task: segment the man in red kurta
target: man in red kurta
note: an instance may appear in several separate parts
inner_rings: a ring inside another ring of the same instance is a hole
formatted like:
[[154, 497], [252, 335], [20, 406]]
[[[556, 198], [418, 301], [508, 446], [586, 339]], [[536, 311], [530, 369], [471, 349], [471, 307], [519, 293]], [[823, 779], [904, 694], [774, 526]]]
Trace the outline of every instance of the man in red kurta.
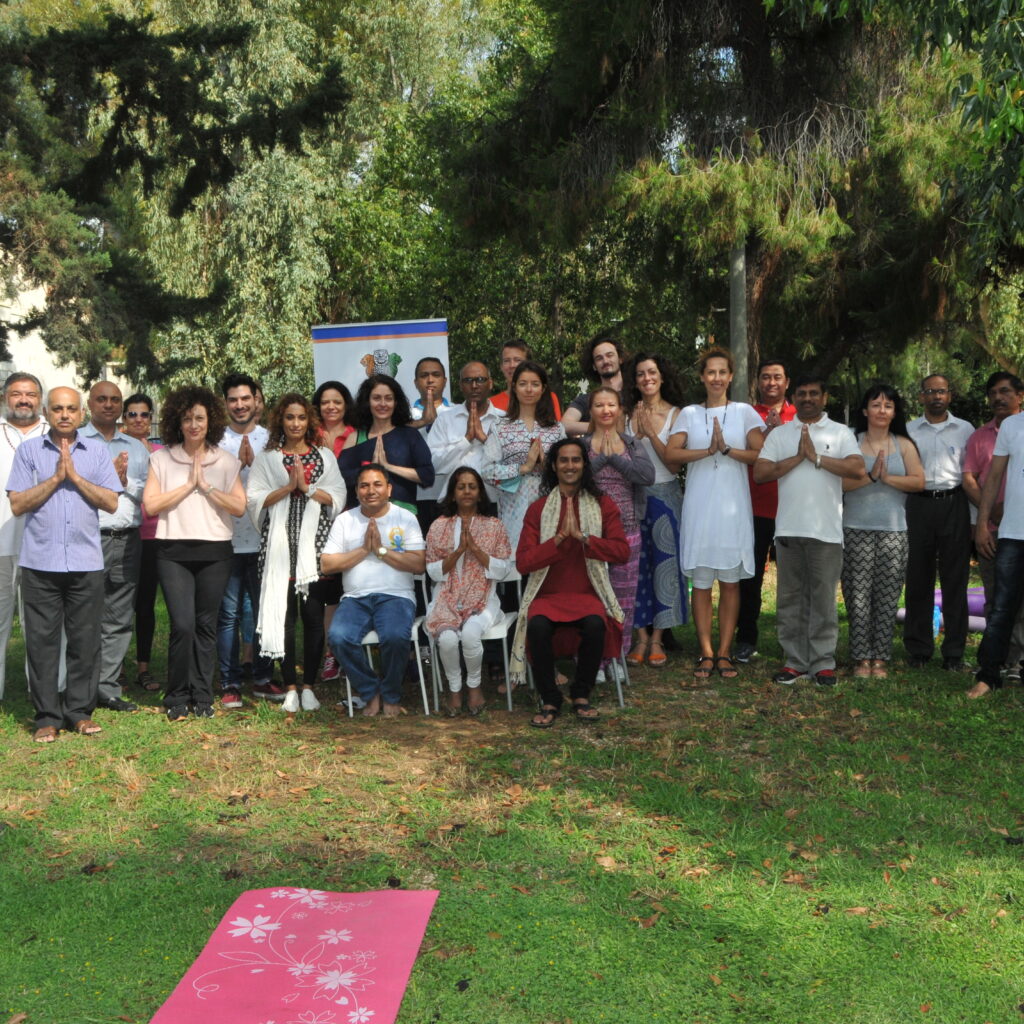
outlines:
[[579, 721], [589, 723], [600, 717], [588, 701], [601, 660], [617, 657], [620, 651], [622, 614], [609, 582], [607, 565], [624, 563], [630, 554], [616, 505], [595, 486], [585, 447], [576, 439], [566, 438], [551, 446], [545, 467], [543, 487], [548, 493], [528, 507], [517, 551], [517, 566], [521, 574], [531, 574], [522, 604], [513, 655], [513, 676], [517, 649], [521, 652], [524, 637], [542, 707], [530, 722], [536, 728], [551, 728], [564, 701], [555, 681], [555, 657], [577, 653], [576, 673], [570, 689], [574, 714]]

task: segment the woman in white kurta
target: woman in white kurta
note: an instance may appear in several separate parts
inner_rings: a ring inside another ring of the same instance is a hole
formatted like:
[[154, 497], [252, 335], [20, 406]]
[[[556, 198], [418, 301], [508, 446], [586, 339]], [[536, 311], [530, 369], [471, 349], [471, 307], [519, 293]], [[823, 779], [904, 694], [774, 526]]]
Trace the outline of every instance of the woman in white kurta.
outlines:
[[[688, 466], [682, 513], [680, 562], [683, 573], [691, 580], [693, 617], [700, 650], [694, 672], [695, 679], [707, 679], [716, 671], [724, 678], [735, 678], [738, 673], [730, 652], [739, 611], [739, 581], [754, 575], [753, 523], [747, 467], [755, 461], [763, 443], [763, 420], [749, 404], [728, 401], [728, 389], [733, 377], [732, 357], [722, 349], [711, 349], [703, 354], [697, 366], [707, 395], [704, 402], [684, 408], [676, 420], [666, 451], [665, 463], [674, 468]], [[719, 641], [716, 654], [712, 639], [712, 586], [717, 578], [719, 585]]]

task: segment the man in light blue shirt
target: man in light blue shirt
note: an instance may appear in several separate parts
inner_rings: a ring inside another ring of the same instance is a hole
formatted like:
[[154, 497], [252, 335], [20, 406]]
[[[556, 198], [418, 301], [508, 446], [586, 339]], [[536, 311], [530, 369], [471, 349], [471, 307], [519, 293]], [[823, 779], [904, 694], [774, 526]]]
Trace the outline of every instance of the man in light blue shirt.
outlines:
[[99, 522], [104, 564], [104, 594], [100, 657], [97, 661], [98, 707], [113, 711], [136, 711], [137, 705], [123, 698], [119, 675], [131, 640], [135, 597], [141, 562], [141, 499], [148, 473], [149, 452], [142, 443], [116, 429], [124, 408], [122, 394], [116, 384], [102, 380], [92, 387], [88, 400], [90, 423], [80, 430], [83, 437], [104, 442], [123, 488], [115, 512], [99, 511]]

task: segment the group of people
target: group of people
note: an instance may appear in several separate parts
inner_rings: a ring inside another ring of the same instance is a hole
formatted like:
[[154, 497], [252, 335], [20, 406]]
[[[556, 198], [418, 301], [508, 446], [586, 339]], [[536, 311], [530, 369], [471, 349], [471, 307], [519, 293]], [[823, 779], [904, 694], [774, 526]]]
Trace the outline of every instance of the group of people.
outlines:
[[[574, 717], [585, 724], [600, 717], [590, 700], [595, 681], [621, 663], [664, 667], [671, 630], [693, 617], [697, 649], [692, 677], [733, 679], [756, 652], [763, 577], [773, 545], [778, 568], [777, 631], [785, 659], [773, 681], [836, 684], [837, 585], [841, 585], [849, 621], [854, 676], [887, 676], [898, 604], [905, 583], [907, 664], [923, 667], [933, 656], [936, 569], [942, 589], [942, 668], [963, 669], [972, 527], [986, 590], [988, 622], [972, 696], [981, 696], [1018, 672], [1024, 649], [1020, 557], [1024, 557], [1021, 406], [1024, 384], [1011, 373], [993, 373], [986, 388], [993, 419], [976, 430], [950, 414], [950, 381], [934, 373], [921, 383], [922, 416], [907, 424], [901, 397], [885, 383], [871, 386], [854, 412], [852, 429], [827, 417], [828, 382], [811, 374], [790, 382], [782, 362], [768, 358], [758, 367], [756, 404], [731, 400], [732, 356], [714, 347], [698, 357], [702, 400], [687, 404], [672, 365], [656, 352], [626, 355], [617, 336], [601, 334], [585, 346], [581, 364], [593, 385], [561, 410], [545, 369], [518, 338], [497, 353], [507, 389], [496, 395], [485, 361], [463, 365], [458, 380], [463, 402], [446, 400], [447, 368], [431, 355], [416, 364], [414, 403], [392, 377], [373, 373], [352, 394], [341, 381], [323, 381], [313, 396], [285, 393], [265, 415], [259, 383], [243, 373], [227, 376], [218, 394], [193, 385], [164, 396], [157, 430], [152, 399], [101, 380], [87, 394], [89, 423], [78, 391], [55, 387], [46, 397], [34, 376], [15, 372], [6, 382], [0, 469], [8, 482], [0, 510], [0, 643], [6, 644], [19, 597], [38, 742], [52, 742], [61, 728], [95, 735], [94, 710], [135, 711], [121, 688], [134, 623], [138, 686], [162, 693], [169, 720], [214, 714], [216, 667], [223, 709], [240, 708], [248, 667], [254, 696], [281, 701], [287, 712], [316, 710], [315, 682], [345, 675], [364, 714], [398, 715], [410, 656], [420, 656], [413, 628], [421, 577], [424, 625], [439, 654], [449, 715], [480, 713], [486, 634], [513, 611], [514, 633], [505, 688], [533, 679], [540, 703], [531, 725], [550, 729], [563, 708], [566, 681]], [[150, 671], [157, 583], [171, 619], [166, 679], [162, 687]], [[559, 657], [575, 659], [573, 679], [560, 681], [554, 665]], [[364, 639], [374, 633], [376, 664]]]

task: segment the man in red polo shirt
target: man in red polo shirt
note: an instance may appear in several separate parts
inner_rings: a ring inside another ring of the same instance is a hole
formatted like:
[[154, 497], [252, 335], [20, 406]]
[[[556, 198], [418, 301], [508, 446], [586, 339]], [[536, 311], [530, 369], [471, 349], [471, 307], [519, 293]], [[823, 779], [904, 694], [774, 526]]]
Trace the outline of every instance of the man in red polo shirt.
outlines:
[[[740, 582], [740, 606], [733, 654], [735, 661], [747, 664], [756, 652], [763, 580], [767, 561], [774, 539], [778, 497], [778, 485], [776, 481], [760, 484], [754, 482], [751, 465], [748, 470], [754, 520], [754, 536], [755, 576]], [[776, 427], [793, 419], [796, 412], [795, 407], [785, 399], [789, 383], [784, 365], [778, 359], [771, 358], [760, 361], [757, 374], [759, 401], [753, 406], [767, 425], [765, 437]]]

